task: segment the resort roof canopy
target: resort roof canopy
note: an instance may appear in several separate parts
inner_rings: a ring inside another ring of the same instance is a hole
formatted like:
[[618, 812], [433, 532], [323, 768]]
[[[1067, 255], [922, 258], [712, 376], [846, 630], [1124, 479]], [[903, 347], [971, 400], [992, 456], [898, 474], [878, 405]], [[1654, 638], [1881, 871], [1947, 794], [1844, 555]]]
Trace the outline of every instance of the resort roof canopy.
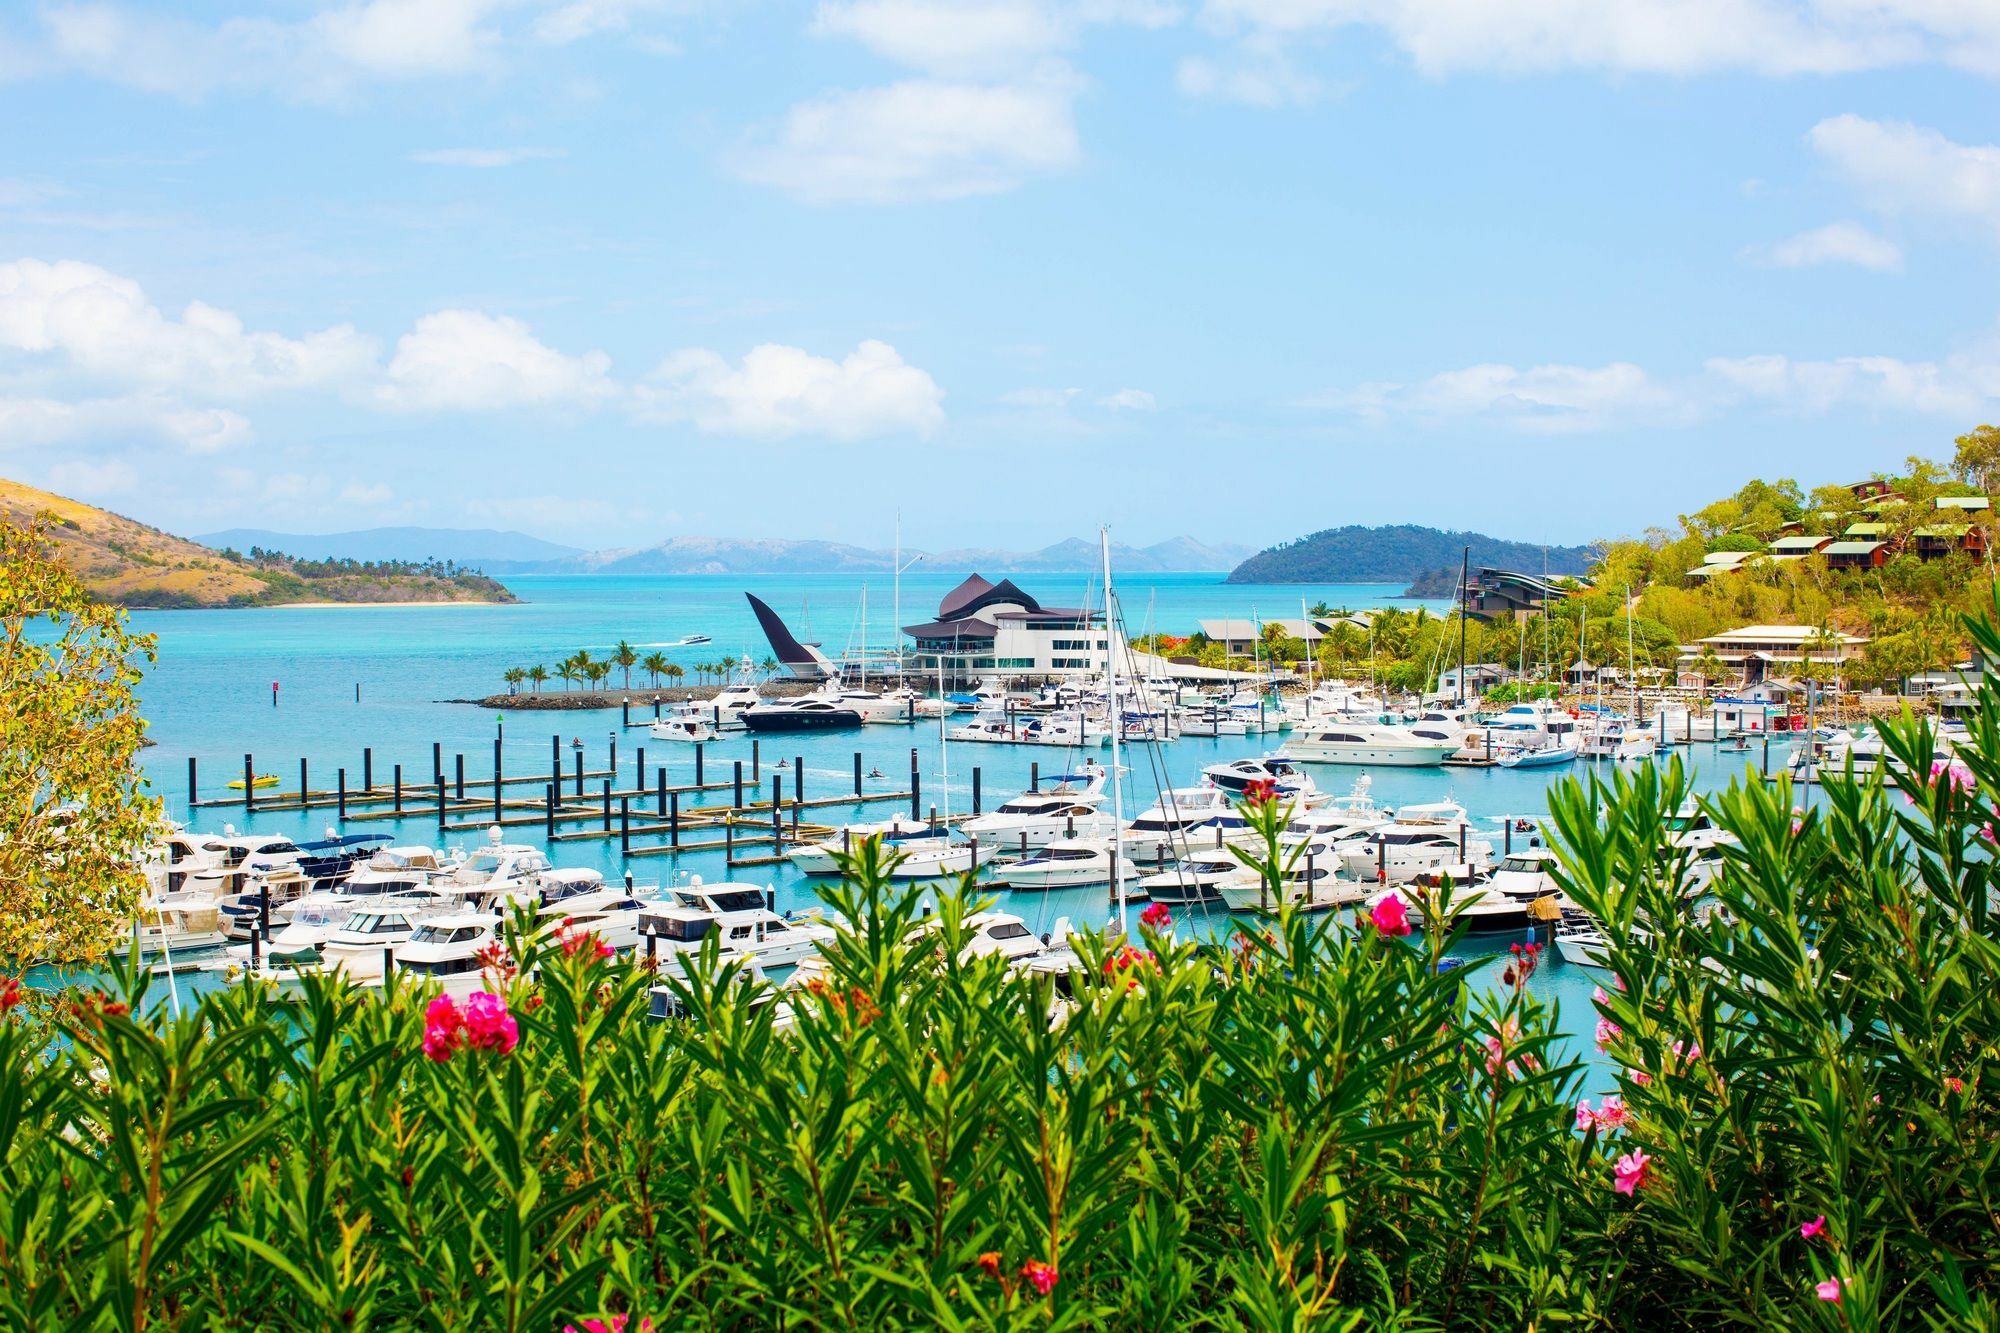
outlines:
[[996, 627], [989, 622], [975, 618], [963, 618], [952, 620], [942, 620], [925, 624], [903, 627], [905, 633], [915, 638], [929, 640], [953, 638], [992, 640], [997, 632]]
[[1767, 549], [1773, 553], [1784, 552], [1810, 553], [1817, 551], [1828, 543], [1829, 539], [1822, 536], [1795, 535], [1783, 537], [1771, 542]]
[[1984, 496], [1940, 496], [1935, 499], [1935, 509], [1942, 510], [1982, 511], [1991, 510], [1991, 500]]
[[1884, 546], [1882, 541], [1852, 540], [1835, 542], [1825, 547], [1822, 553], [1829, 556], [1844, 555], [1868, 555]]
[[[1133, 668], [1141, 677], [1199, 681], [1260, 681], [1268, 679], [1268, 672], [1242, 671], [1207, 667], [1189, 663], [1177, 663], [1165, 658], [1134, 650], [1130, 655]], [[1121, 659], [1121, 668], [1126, 663]]]

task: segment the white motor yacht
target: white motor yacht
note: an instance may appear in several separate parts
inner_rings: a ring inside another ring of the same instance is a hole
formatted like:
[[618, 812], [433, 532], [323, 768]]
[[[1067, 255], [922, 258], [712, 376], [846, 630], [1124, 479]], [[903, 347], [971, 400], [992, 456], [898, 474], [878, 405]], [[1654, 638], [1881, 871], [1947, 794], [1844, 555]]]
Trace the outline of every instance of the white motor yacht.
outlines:
[[1547, 848], [1532, 847], [1515, 850], [1505, 854], [1488, 882], [1493, 890], [1524, 903], [1552, 897], [1563, 907], [1570, 906], [1551, 871], [1556, 861], [1555, 853]]
[[[1340, 860], [1328, 849], [1329, 855], [1288, 857], [1281, 869], [1279, 884], [1281, 900], [1297, 910], [1315, 911], [1334, 910], [1362, 903], [1370, 887], [1340, 872]], [[1282, 902], [1273, 896], [1262, 872], [1245, 866], [1236, 877], [1218, 884], [1217, 892], [1232, 912], [1277, 911]]]
[[753, 732], [791, 732], [851, 729], [860, 727], [863, 722], [861, 712], [844, 702], [821, 695], [810, 695], [805, 697], [767, 700], [745, 710], [740, 714], [743, 725]]
[[968, 873], [989, 861], [1004, 848], [980, 842], [953, 843], [945, 839], [928, 839], [897, 846], [898, 859], [888, 872], [893, 879], [928, 879]]
[[1608, 942], [1597, 923], [1581, 915], [1565, 916], [1555, 933], [1555, 945], [1565, 962], [1587, 967], [1602, 969], [1607, 967]]
[[1042, 846], [1058, 838], [1108, 838], [1115, 828], [1111, 815], [1101, 810], [1108, 770], [1087, 760], [1085, 766], [1057, 777], [1051, 785], [1025, 791], [1001, 804], [994, 811], [968, 819], [959, 827], [967, 836], [997, 843], [1004, 849], [1018, 850]]
[[837, 854], [852, 853], [858, 844], [870, 837], [880, 837], [899, 848], [916, 848], [929, 839], [949, 839], [953, 831], [947, 826], [899, 814], [883, 821], [850, 824], [833, 837], [793, 847], [785, 852], [786, 858], [801, 872], [810, 875], [830, 875], [838, 873]]
[[1457, 741], [1421, 736], [1407, 726], [1383, 723], [1337, 721], [1316, 722], [1295, 727], [1285, 747], [1293, 759], [1314, 763], [1416, 767], [1438, 766], [1461, 748]]
[[[1453, 928], [1462, 927], [1472, 934], [1524, 931], [1532, 924], [1527, 903], [1496, 890], [1489, 884], [1454, 879], [1450, 910]], [[1422, 894], [1406, 889], [1392, 888], [1372, 893], [1367, 902], [1369, 909], [1384, 898], [1393, 896], [1401, 898], [1411, 924], [1421, 927], [1424, 919]]]
[[318, 947], [321, 970], [338, 971], [356, 982], [380, 983], [385, 951], [399, 949], [425, 920], [459, 910], [456, 904], [429, 889], [415, 893], [372, 898], [356, 902], [346, 920]]
[[[1061, 838], [1049, 842], [1023, 859], [1006, 865], [1001, 877], [1009, 888], [1018, 891], [1045, 890], [1110, 884], [1112, 877], [1112, 842], [1108, 839]], [[1131, 887], [1138, 878], [1129, 859], [1119, 858], [1119, 876]]]
[[1311, 775], [1300, 768], [1291, 756], [1282, 753], [1267, 755], [1260, 759], [1240, 759], [1208, 765], [1201, 772], [1206, 781], [1240, 799], [1252, 783], [1267, 782], [1274, 785], [1281, 799], [1300, 807], [1318, 803], [1320, 793]]
[[775, 911], [770, 889], [742, 883], [701, 884], [698, 880], [670, 890], [668, 902], [648, 904], [639, 914], [638, 931], [642, 939], [651, 938], [660, 951], [675, 953], [698, 951], [710, 935], [716, 936], [724, 952], [755, 960], [762, 970], [795, 966], [838, 937], [834, 927], [814, 911], [781, 915]]
[[1163, 791], [1153, 805], [1127, 822], [1119, 837], [1129, 857], [1135, 861], [1154, 864], [1176, 860], [1193, 849], [1209, 849], [1249, 835], [1231, 794], [1213, 786], [1170, 789]]
[[1363, 837], [1340, 844], [1339, 853], [1344, 870], [1361, 880], [1405, 883], [1427, 873], [1451, 872], [1462, 882], [1472, 873], [1493, 863], [1491, 842], [1470, 829], [1462, 807], [1447, 804], [1432, 806], [1405, 806], [1395, 819]]
[[1141, 877], [1132, 884], [1135, 896], [1144, 896], [1157, 903], [1170, 904], [1220, 902], [1222, 886], [1237, 881], [1247, 868], [1226, 848], [1193, 852], [1167, 868]]
[[1347, 794], [1322, 800], [1319, 804], [1295, 811], [1287, 822], [1286, 833], [1301, 835], [1323, 834], [1336, 838], [1360, 835], [1380, 827], [1391, 820], [1394, 812], [1374, 801], [1371, 794], [1372, 780], [1368, 774], [1359, 776]]
[[461, 997], [502, 984], [499, 976], [488, 978], [485, 954], [501, 945], [501, 918], [487, 912], [455, 912], [433, 917], [419, 924], [395, 951], [393, 964], [397, 972], [417, 982], [435, 982], [450, 996]]

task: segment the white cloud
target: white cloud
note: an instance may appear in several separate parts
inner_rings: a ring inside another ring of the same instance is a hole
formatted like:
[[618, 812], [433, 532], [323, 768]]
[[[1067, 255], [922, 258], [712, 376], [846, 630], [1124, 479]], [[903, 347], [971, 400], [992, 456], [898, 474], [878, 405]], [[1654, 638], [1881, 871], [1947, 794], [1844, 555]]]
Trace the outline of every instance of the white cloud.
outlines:
[[1705, 366], [1729, 391], [1791, 411], [1815, 413], [1846, 407], [1964, 416], [1985, 411], [2000, 400], [2000, 339], [1989, 338], [1941, 361], [1911, 361], [1880, 355], [1851, 356], [1822, 360], [1796, 360], [1779, 354], [1710, 359]]
[[1073, 39], [1072, 15], [1037, 0], [846, 0], [840, 4], [823, 0], [815, 12], [813, 31], [820, 35], [850, 37], [886, 58], [911, 67], [938, 72], [979, 75], [1014, 68], [1066, 45]]
[[170, 399], [146, 395], [68, 400], [45, 397], [0, 397], [0, 448], [28, 448], [75, 441], [129, 439], [134, 433], [178, 444], [195, 453], [213, 453], [251, 441], [251, 424], [236, 412], [215, 408], [188, 408]]
[[1684, 75], [1734, 69], [1779, 76], [1878, 68], [1921, 61], [1940, 61], [1988, 73], [2000, 73], [2000, 8], [1982, 0], [1507, 0], [1206, 0], [1202, 17], [1216, 31], [1303, 34], [1361, 26], [1380, 30], [1420, 70], [1435, 77], [1463, 71], [1531, 72], [1579, 68]]
[[1766, 261], [1778, 267], [1797, 268], [1833, 263], [1853, 265], [1881, 272], [1900, 272], [1905, 260], [1899, 246], [1852, 221], [1841, 221], [1800, 233], [1779, 242], [1769, 248]]
[[1970, 221], [2000, 235], [2000, 146], [1956, 144], [1937, 131], [1902, 122], [1880, 122], [1849, 114], [1820, 121], [1807, 136], [1816, 153], [1858, 190], [1869, 205], [1885, 213], [1926, 215]]
[[793, 347], [773, 344], [759, 345], [734, 366], [715, 351], [691, 348], [671, 355], [639, 390], [642, 415], [664, 421], [688, 421], [704, 432], [776, 438], [805, 434], [852, 440], [899, 433], [929, 434], [943, 422], [942, 390], [927, 372], [908, 364], [890, 344], [868, 339], [840, 362]]
[[470, 310], [442, 310], [422, 316], [399, 340], [376, 397], [386, 405], [399, 408], [479, 410], [564, 403], [585, 404], [615, 395], [618, 387], [609, 379], [610, 358], [600, 351], [571, 357], [540, 342], [522, 320]]
[[409, 154], [410, 160], [419, 164], [484, 168], [499, 168], [514, 165], [524, 161], [558, 158], [564, 155], [562, 150], [530, 147], [504, 148], [464, 148], [425, 150]]
[[570, 0], [536, 18], [533, 30], [537, 39], [550, 44], [566, 44], [601, 33], [627, 30], [634, 15], [661, 7], [663, 0]]
[[225, 18], [212, 24], [155, 15], [112, 3], [88, 2], [50, 5], [39, 13], [49, 67], [75, 70], [140, 90], [197, 98], [222, 89], [259, 89], [308, 100], [334, 99], [355, 83], [459, 75], [495, 68], [500, 37], [489, 20], [515, 0], [373, 0], [324, 8], [294, 23], [258, 16]]
[[1071, 108], [1072, 80], [1052, 77], [1021, 84], [987, 85], [912, 79], [878, 88], [836, 93], [791, 107], [774, 142], [751, 148], [737, 165], [741, 175], [754, 182], [773, 185], [814, 203], [945, 200], [1010, 191], [1032, 175], [1065, 170], [1077, 164], [1080, 154]]
[[238, 316], [199, 301], [191, 302], [177, 319], [168, 318], [152, 305], [136, 282], [86, 262], [23, 260], [0, 263], [0, 349], [61, 356], [70, 366], [89, 375], [134, 385], [236, 397], [264, 391], [339, 383], [369, 371], [376, 359], [375, 342], [344, 323], [295, 339], [275, 333], [247, 330]]
[[1064, 408], [1081, 393], [1077, 388], [1060, 389], [1039, 387], [1024, 387], [1005, 392], [1001, 395], [999, 401], [1008, 406], [1046, 410], [1059, 410]]
[[363, 484], [350, 482], [341, 488], [338, 499], [344, 504], [375, 507], [386, 505], [395, 499], [395, 491], [385, 483]]
[[1311, 105], [1325, 95], [1325, 84], [1300, 70], [1277, 44], [1259, 39], [1240, 44], [1238, 59], [1222, 61], [1203, 56], [1185, 57], [1175, 68], [1176, 88], [1186, 96], [1236, 102], [1267, 109]]
[[497, 39], [483, 24], [493, 12], [505, 6], [506, 0], [367, 0], [363, 3], [322, 11], [306, 25], [315, 45], [320, 45], [336, 59], [371, 75], [388, 78], [467, 73], [486, 65]]
[[1157, 406], [1155, 397], [1151, 392], [1134, 388], [1124, 388], [1097, 400], [1099, 406], [1114, 410], [1156, 411]]
[[1556, 364], [1521, 369], [1503, 364], [1483, 364], [1438, 374], [1415, 384], [1377, 383], [1309, 400], [1307, 405], [1335, 408], [1378, 421], [1392, 414], [1437, 418], [1491, 416], [1523, 432], [1551, 433], [1597, 429], [1615, 422], [1652, 418], [1684, 409], [1677, 395], [1652, 381], [1640, 367], [1621, 361], [1596, 368]]

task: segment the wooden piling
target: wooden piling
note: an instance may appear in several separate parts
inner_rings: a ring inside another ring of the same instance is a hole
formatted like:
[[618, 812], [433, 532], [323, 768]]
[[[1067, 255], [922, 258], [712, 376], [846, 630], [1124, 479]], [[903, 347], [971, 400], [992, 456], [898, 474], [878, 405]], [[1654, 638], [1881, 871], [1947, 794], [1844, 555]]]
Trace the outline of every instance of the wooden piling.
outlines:
[[246, 753], [244, 757], [244, 792], [243, 803], [246, 814], [254, 808], [254, 763], [252, 754]]
[[912, 819], [919, 818], [921, 809], [921, 782], [917, 749], [913, 747], [910, 751], [910, 785], [911, 815]]
[[497, 735], [493, 744], [493, 816], [496, 822], [502, 818], [504, 785], [503, 776], [503, 742]]
[[344, 767], [337, 770], [337, 810], [339, 820], [344, 823], [347, 817], [347, 791]]
[[[188, 802], [191, 813], [198, 803], [197, 758], [191, 755], [187, 760], [188, 778]], [[859, 761], [857, 755], [857, 766]]]
[[393, 810], [400, 815], [403, 809], [403, 772], [401, 764], [395, 764], [393, 771]]
[[444, 830], [447, 822], [446, 789], [445, 781], [441, 775], [435, 782], [435, 797], [437, 825], [440, 831]]
[[974, 816], [981, 814], [982, 775], [980, 766], [975, 765], [971, 772], [971, 811]]
[[619, 815], [621, 856], [629, 858], [631, 850], [630, 837], [630, 798], [620, 796], [619, 801]]
[[[863, 791], [863, 766], [861, 752], [855, 751], [853, 757], [853, 789], [856, 796], [860, 796]], [[190, 760], [191, 772], [190, 786], [192, 790], [192, 760]]]
[[372, 771], [372, 747], [363, 747], [363, 792], [373, 792]]
[[455, 754], [455, 799], [464, 801], [465, 791], [465, 758], [463, 752]]

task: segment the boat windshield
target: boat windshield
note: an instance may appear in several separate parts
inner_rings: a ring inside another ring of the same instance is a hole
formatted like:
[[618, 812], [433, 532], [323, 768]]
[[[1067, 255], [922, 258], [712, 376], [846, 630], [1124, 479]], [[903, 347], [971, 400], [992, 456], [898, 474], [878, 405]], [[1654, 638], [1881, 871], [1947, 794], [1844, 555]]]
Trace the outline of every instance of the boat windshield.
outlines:
[[1543, 869], [1543, 862], [1541, 858], [1516, 855], [1507, 857], [1503, 860], [1501, 868], [1504, 871], [1527, 874], [1540, 874]]

